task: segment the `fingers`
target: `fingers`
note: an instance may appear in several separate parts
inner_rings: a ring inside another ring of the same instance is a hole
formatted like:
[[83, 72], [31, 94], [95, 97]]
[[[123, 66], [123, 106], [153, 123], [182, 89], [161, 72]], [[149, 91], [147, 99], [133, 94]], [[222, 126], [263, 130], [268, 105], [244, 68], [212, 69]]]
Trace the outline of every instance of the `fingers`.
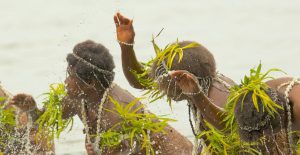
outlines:
[[26, 94], [18, 94], [14, 96], [11, 101], [14, 103], [18, 102], [23, 103], [25, 100], [25, 102], [29, 100], [30, 100], [31, 96]]
[[9, 103], [7, 104], [12, 105], [16, 107], [21, 109], [22, 110], [26, 110], [36, 107], [36, 104], [32, 96], [31, 95], [23, 94], [18, 94], [14, 96], [13, 97], [9, 102]]
[[181, 78], [184, 74], [188, 74], [190, 73], [184, 70], [173, 70], [175, 71], [171, 71], [168, 73], [171, 77], [172, 78], [176, 80], [180, 80], [178, 79]]
[[189, 71], [181, 70], [177, 70], [173, 71], [170, 71], [169, 74], [170, 75], [172, 79], [174, 79], [179, 86], [190, 85], [196, 85], [198, 84], [198, 80], [197, 79], [193, 74], [188, 72]]
[[120, 24], [120, 22], [116, 14], [114, 17], [114, 22], [117, 28]]
[[118, 23], [118, 25], [127, 25], [132, 24], [132, 20], [128, 19], [130, 18], [125, 17], [118, 12], [117, 12], [115, 16], [114, 15], [114, 19], [115, 23]]

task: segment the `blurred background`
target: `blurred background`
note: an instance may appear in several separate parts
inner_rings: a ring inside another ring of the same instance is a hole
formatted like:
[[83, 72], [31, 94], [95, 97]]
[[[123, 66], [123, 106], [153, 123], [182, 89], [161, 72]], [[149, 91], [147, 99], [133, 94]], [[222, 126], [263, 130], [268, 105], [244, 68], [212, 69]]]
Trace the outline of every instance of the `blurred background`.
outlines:
[[[41, 0], [28, 0], [24, 1], [10, 0], [0, 0], [0, 80], [3, 86], [14, 94], [22, 92], [30, 94], [36, 97], [47, 91], [50, 83], [57, 82], [63, 82], [66, 76], [66, 55], [71, 52], [75, 44], [90, 39], [103, 44], [109, 49], [114, 58], [116, 66], [116, 75], [115, 82], [127, 89], [137, 97], [143, 93], [130, 87], [122, 73], [120, 51], [116, 38], [115, 27], [112, 16], [118, 11], [129, 17], [134, 19], [134, 26], [136, 34], [136, 42], [135, 51], [140, 61], [146, 61], [155, 55], [150, 42], [152, 34], [156, 34], [163, 28], [165, 29], [156, 42], [162, 47], [178, 38], [180, 40], [190, 40], [199, 42], [206, 47], [214, 54], [217, 64], [218, 71], [239, 82], [242, 77], [253, 67], [262, 62], [264, 70], [275, 67], [284, 70], [290, 76], [300, 76], [300, 0], [288, 0], [284, 1], [276, 0], [228, 0], [224, 1], [214, 0], [207, 1], [201, 0], [147, 0], [88, 0], [53, 0], [49, 1]], [[185, 102], [175, 103], [172, 112], [164, 100], [160, 100], [148, 107], [156, 114], [168, 114], [179, 121], [171, 124], [183, 134], [192, 140], [193, 138], [188, 120], [187, 107]], [[75, 128], [69, 133], [64, 133], [56, 144], [56, 154], [61, 155], [72, 154], [76, 155], [85, 154], [83, 128], [82, 123], [76, 117]], [[41, 97], [36, 99], [41, 102]]]

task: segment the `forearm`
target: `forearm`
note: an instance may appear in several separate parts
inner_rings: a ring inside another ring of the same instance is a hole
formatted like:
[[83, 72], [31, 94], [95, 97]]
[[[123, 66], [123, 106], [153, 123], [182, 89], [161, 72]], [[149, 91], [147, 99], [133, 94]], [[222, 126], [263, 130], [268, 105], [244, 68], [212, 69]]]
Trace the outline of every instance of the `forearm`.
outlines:
[[62, 105], [62, 119], [69, 119], [69, 118], [74, 116], [75, 114], [76, 116], [77, 111], [76, 104], [80, 104], [79, 103], [75, 103], [75, 101], [70, 99], [67, 95], [63, 100]]
[[123, 72], [128, 81], [132, 87], [139, 89], [144, 89], [145, 87], [140, 84], [138, 80], [134, 75], [132, 72], [133, 71], [135, 71], [137, 73], [141, 73], [143, 72], [143, 68], [141, 64], [138, 61], [134, 52], [134, 50], [132, 46], [124, 45], [121, 44], [120, 47], [121, 47], [122, 55], [121, 53], [122, 61]]
[[202, 93], [200, 93], [196, 95], [191, 97], [192, 104], [193, 103], [194, 103], [197, 109], [200, 110], [201, 114], [202, 114], [203, 118], [215, 127], [220, 130], [222, 130], [225, 126], [226, 125], [222, 122], [226, 115], [224, 113], [225, 111], [221, 108], [215, 105], [209, 100], [207, 96], [206, 96]]

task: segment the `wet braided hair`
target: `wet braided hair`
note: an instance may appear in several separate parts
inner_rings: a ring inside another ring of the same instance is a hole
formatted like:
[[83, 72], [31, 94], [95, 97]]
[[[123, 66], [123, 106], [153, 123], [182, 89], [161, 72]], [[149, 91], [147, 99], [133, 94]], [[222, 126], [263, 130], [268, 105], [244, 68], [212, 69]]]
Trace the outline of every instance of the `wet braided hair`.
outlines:
[[[235, 109], [235, 115], [237, 120], [239, 133], [242, 140], [251, 142], [255, 141], [264, 136], [264, 133], [267, 133], [268, 135], [276, 133], [287, 127], [286, 104], [284, 97], [281, 95], [276, 91], [272, 89], [268, 89], [266, 92], [271, 99], [273, 101], [278, 104], [284, 108], [284, 110], [276, 108], [278, 114], [274, 113], [274, 117], [269, 114], [266, 109], [263, 112], [263, 105], [259, 97], [258, 100], [257, 98], [260, 111], [258, 112], [253, 103], [252, 96], [253, 92], [247, 94], [245, 98], [243, 103], [242, 104], [242, 99], [239, 100]], [[275, 133], [270, 133], [270, 132], [274, 132]]]
[[108, 88], [114, 79], [114, 74], [113, 70], [115, 66], [112, 55], [110, 54], [108, 49], [102, 45], [98, 43], [96, 43], [90, 40], [88, 40], [83, 42], [76, 45], [73, 50], [73, 53], [68, 54], [67, 57], [68, 66], [73, 68], [74, 69], [77, 76], [84, 81], [84, 82], [89, 83], [93, 80], [95, 80], [99, 82], [104, 88]]

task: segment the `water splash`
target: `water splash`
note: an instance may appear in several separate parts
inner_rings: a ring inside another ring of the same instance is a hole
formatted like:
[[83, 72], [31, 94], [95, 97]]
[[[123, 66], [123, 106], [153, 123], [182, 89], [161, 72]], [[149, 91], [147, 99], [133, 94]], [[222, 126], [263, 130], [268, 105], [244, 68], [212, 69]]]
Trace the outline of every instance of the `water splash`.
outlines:
[[262, 143], [265, 149], [266, 154], [270, 155], [270, 152], [267, 145], [266, 140], [266, 136], [263, 130], [263, 137], [265, 138], [262, 139]]

